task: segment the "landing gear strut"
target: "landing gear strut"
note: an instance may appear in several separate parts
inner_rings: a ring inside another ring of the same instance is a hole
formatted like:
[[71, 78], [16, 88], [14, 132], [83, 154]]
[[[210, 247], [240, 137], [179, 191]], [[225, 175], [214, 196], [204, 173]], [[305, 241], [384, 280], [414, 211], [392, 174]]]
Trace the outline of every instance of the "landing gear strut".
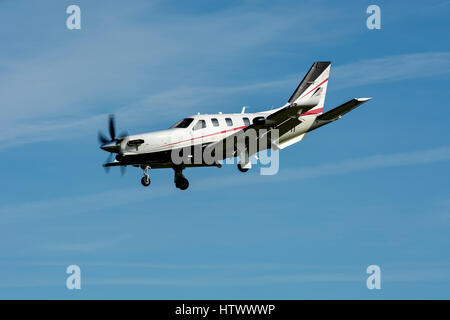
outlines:
[[144, 177], [142, 177], [141, 182], [142, 185], [146, 187], [148, 187], [151, 183], [151, 182], [148, 172], [147, 172], [149, 168], [148, 166], [147, 166], [143, 168], [144, 173]]
[[250, 162], [248, 151], [243, 151], [245, 152], [240, 152], [240, 154], [238, 162], [237, 167], [239, 171], [244, 173], [248, 171], [251, 167], [251, 160]]
[[189, 186], [189, 182], [186, 178], [182, 173], [182, 170], [185, 168], [174, 168], [175, 173], [174, 176], [174, 180], [176, 187], [182, 190], [186, 190]]

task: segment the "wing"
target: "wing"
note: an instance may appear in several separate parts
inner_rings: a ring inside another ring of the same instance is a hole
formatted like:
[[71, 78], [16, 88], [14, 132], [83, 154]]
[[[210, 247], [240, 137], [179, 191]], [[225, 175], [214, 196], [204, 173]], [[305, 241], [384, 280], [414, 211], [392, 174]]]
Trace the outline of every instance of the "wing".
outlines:
[[[271, 143], [279, 137], [301, 123], [299, 116], [314, 107], [312, 106], [296, 106], [288, 105], [265, 117], [258, 117], [254, 119], [252, 124], [243, 129], [236, 132], [219, 141], [210, 144], [206, 148], [210, 150], [216, 149], [215, 160], [221, 160], [234, 156], [239, 151], [247, 150], [248, 157], [259, 151], [271, 147]], [[272, 130], [278, 129], [278, 135], [272, 138]], [[221, 155], [216, 151], [221, 149]], [[264, 138], [264, 143], [261, 143]], [[239, 145], [240, 142], [244, 144]], [[249, 147], [249, 145], [255, 147]]]
[[[295, 106], [289, 105], [269, 115], [264, 119], [260, 119], [256, 118], [256, 122], [242, 130], [245, 132], [250, 129], [258, 130], [263, 129], [270, 130], [274, 129], [278, 129], [280, 136], [290, 130], [294, 127], [301, 123], [299, 116], [313, 108], [313, 106]], [[239, 134], [240, 132], [235, 133]]]

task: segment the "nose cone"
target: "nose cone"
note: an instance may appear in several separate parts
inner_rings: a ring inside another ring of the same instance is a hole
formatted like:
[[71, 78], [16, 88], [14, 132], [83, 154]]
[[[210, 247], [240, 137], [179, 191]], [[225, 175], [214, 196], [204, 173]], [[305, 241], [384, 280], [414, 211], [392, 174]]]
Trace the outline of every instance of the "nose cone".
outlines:
[[120, 146], [117, 145], [115, 141], [114, 141], [101, 145], [103, 146], [100, 146], [101, 149], [108, 152], [117, 153], [119, 151], [120, 147]]

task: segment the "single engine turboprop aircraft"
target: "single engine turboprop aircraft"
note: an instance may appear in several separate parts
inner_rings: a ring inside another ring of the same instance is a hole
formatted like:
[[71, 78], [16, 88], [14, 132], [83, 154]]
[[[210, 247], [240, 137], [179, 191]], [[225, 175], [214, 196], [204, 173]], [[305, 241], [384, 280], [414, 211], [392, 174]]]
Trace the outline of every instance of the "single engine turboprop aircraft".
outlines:
[[[331, 62], [315, 62], [286, 103], [279, 108], [255, 113], [245, 113], [245, 107], [238, 113], [199, 114], [190, 116], [177, 122], [168, 129], [164, 130], [133, 135], [123, 133], [116, 137], [114, 115], [109, 116], [109, 126], [110, 140], [99, 131], [98, 138], [101, 144], [100, 148], [110, 153], [110, 157], [104, 165], [105, 169], [115, 166], [119, 166], [124, 169], [127, 165], [142, 168], [144, 175], [141, 180], [142, 186], [150, 186], [149, 169], [172, 168], [174, 171], [174, 181], [177, 188], [184, 190], [188, 188], [189, 182], [181, 172], [188, 167], [201, 167], [212, 166], [221, 167], [219, 161], [225, 158], [239, 156], [236, 149], [221, 155], [212, 163], [174, 163], [172, 155], [175, 151], [192, 152], [188, 157], [192, 157], [194, 147], [205, 149], [209, 147], [225, 146], [227, 142], [244, 134], [251, 129], [257, 132], [264, 132], [264, 137], [270, 139], [269, 143], [265, 145], [267, 149], [278, 150], [283, 149], [304, 139], [307, 133], [341, 118], [345, 114], [371, 99], [372, 98], [354, 98], [335, 108], [323, 113]], [[238, 163], [238, 168], [241, 172], [245, 172], [252, 166], [249, 157], [253, 155], [247, 152]], [[278, 129], [275, 140], [269, 133]], [[115, 160], [111, 162], [111, 156], [116, 153]], [[261, 151], [259, 146], [253, 153]], [[263, 139], [257, 133], [256, 139]], [[233, 149], [237, 148], [235, 143]]]

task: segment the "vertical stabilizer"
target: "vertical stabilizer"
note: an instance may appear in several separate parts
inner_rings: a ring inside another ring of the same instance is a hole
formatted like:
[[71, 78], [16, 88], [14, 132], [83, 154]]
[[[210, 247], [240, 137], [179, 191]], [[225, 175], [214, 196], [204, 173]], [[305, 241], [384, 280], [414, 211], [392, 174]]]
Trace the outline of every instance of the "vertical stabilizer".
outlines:
[[315, 62], [305, 76], [290, 98], [288, 102], [293, 105], [306, 106], [313, 106], [308, 112], [310, 114], [321, 114], [323, 111], [327, 87], [330, 70], [331, 66], [331, 62]]

